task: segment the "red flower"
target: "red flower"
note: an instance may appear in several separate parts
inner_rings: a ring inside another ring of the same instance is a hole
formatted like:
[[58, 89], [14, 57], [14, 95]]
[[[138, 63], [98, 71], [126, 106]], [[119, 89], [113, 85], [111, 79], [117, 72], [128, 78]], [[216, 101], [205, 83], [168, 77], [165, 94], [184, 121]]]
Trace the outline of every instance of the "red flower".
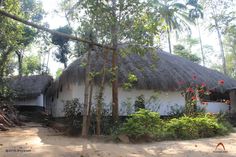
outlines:
[[219, 80], [218, 83], [220, 85], [224, 85], [224, 80]]
[[200, 93], [204, 93], [204, 90], [202, 89], [198, 91]]
[[191, 99], [194, 101], [197, 99], [196, 96], [193, 96]]
[[194, 93], [194, 90], [190, 87], [188, 88], [187, 88], [186, 92]]
[[205, 87], [206, 85], [207, 84], [203, 83], [202, 82], [201, 87]]

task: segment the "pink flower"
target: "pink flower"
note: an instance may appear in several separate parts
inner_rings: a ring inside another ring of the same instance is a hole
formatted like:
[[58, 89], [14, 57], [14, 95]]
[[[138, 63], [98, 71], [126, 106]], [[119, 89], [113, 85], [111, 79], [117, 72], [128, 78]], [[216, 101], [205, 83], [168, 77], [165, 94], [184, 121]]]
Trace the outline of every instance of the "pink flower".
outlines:
[[219, 80], [218, 83], [220, 85], [224, 85], [224, 80]]
[[194, 93], [194, 90], [190, 87], [188, 88], [187, 88], [186, 92]]
[[204, 90], [202, 89], [197, 91], [200, 93], [204, 93]]
[[207, 84], [203, 83], [202, 82], [201, 87], [205, 87], [206, 85]]

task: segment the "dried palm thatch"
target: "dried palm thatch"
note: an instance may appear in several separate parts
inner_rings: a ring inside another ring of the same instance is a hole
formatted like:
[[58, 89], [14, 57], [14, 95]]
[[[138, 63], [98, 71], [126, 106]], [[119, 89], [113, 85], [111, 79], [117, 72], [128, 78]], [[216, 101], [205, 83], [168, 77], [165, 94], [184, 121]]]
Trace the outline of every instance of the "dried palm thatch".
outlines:
[[30, 98], [35, 97], [41, 94], [42, 93], [44, 93], [47, 88], [51, 83], [53, 80], [51, 76], [45, 75], [34, 75], [32, 76], [15, 77], [10, 79], [9, 80], [9, 85], [10, 89], [14, 91], [16, 95], [16, 98]]
[[[232, 79], [225, 75], [215, 70], [212, 70], [192, 62], [184, 58], [175, 55], [169, 54], [159, 49], [154, 52], [150, 51], [144, 54], [146, 55], [130, 54], [122, 57], [122, 55], [119, 56], [118, 67], [118, 81], [120, 86], [124, 83], [128, 81], [128, 74], [136, 75], [137, 79], [138, 79], [133, 88], [142, 89], [149, 89], [163, 91], [167, 91], [182, 90], [185, 86], [182, 84], [188, 85], [194, 82], [194, 83], [198, 84], [205, 83], [209, 89], [214, 89], [220, 91], [223, 89], [228, 89], [236, 86], [236, 80]], [[50, 88], [49, 94], [54, 94], [58, 87], [65, 84], [69, 82], [84, 82], [85, 72], [84, 63], [86, 63], [86, 54], [73, 62], [68, 68], [64, 70], [62, 74], [54, 83]], [[100, 72], [102, 67], [103, 62], [103, 58], [100, 52], [93, 52], [92, 57], [92, 65], [93, 71]], [[108, 71], [106, 78], [106, 81], [109, 82], [112, 76]], [[109, 62], [107, 66], [108, 69], [111, 68], [111, 56], [109, 56]], [[224, 85], [218, 86], [218, 80], [224, 80]], [[99, 84], [99, 75], [95, 78], [95, 82]]]

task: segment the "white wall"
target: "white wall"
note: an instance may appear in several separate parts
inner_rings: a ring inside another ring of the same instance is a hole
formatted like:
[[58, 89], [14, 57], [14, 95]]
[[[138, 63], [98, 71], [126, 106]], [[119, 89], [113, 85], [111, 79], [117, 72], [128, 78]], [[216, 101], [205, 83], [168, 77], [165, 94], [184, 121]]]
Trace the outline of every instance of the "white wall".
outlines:
[[39, 96], [35, 98], [22, 100], [18, 100], [15, 102], [16, 106], [33, 106], [44, 107], [44, 95], [43, 94], [39, 95]]
[[[167, 115], [171, 110], [171, 106], [175, 106], [178, 105], [183, 106], [184, 104], [184, 99], [181, 95], [180, 92], [155, 92], [152, 90], [129, 90], [129, 91], [119, 88], [119, 103], [120, 115], [127, 115], [127, 112], [130, 113], [134, 112], [134, 106], [127, 106], [127, 102], [130, 102], [130, 104], [134, 104], [136, 97], [142, 95], [140, 94], [144, 94], [145, 100], [149, 102], [145, 107], [154, 111], [160, 112], [161, 115]], [[59, 92], [58, 99], [57, 98], [56, 100], [54, 96], [54, 101], [52, 104], [52, 113], [54, 117], [63, 117], [64, 115], [63, 111], [64, 105], [63, 101], [64, 102], [67, 100], [72, 100], [70, 99], [78, 98], [80, 102], [84, 102], [84, 85], [83, 83], [81, 84], [72, 84], [67, 87], [63, 87], [63, 88], [62, 92]], [[106, 85], [104, 91], [104, 101], [106, 105], [106, 106], [103, 107], [107, 109], [111, 112], [112, 93], [110, 92], [112, 91], [110, 86]], [[97, 103], [95, 98], [98, 93], [98, 89], [99, 90], [97, 86], [94, 87], [93, 103]], [[149, 100], [151, 99], [149, 98], [153, 96], [153, 97], [158, 96], [156, 97], [158, 98]]]
[[63, 111], [64, 109], [64, 102], [68, 100], [72, 100], [72, 99], [77, 97], [73, 97], [72, 92], [75, 87], [71, 87], [74, 86], [79, 87], [74, 84], [72, 85], [68, 84], [68, 85], [62, 87], [62, 92], [60, 91], [59, 90], [57, 95], [57, 93], [55, 93], [53, 103], [50, 98], [50, 101], [51, 105], [49, 104], [51, 106], [51, 110], [53, 117], [63, 117], [64, 115]]
[[[184, 107], [185, 101], [183, 97], [180, 92], [155, 92], [152, 90], [124, 90], [121, 88], [118, 89], [119, 96], [118, 94], [119, 100], [119, 115], [124, 116], [128, 113], [134, 113], [134, 108], [133, 104], [138, 96], [144, 95], [146, 104], [146, 108], [160, 113], [160, 115], [168, 115], [174, 109], [181, 107]], [[63, 88], [62, 92], [59, 91], [58, 98], [54, 97], [54, 101], [52, 103], [52, 115], [55, 117], [63, 117], [64, 115], [63, 108], [64, 110], [64, 102], [67, 100], [71, 100], [77, 97], [82, 104], [84, 101], [84, 83], [80, 84], [76, 83], [74, 84], [70, 84]], [[218, 102], [208, 102], [207, 105], [198, 104], [199, 107], [204, 107], [206, 110], [206, 112], [217, 113], [223, 111], [228, 111], [228, 105]], [[103, 107], [111, 112], [112, 92], [110, 85], [106, 85], [104, 91], [104, 101], [106, 105]], [[94, 88], [93, 102], [95, 105], [96, 101], [95, 97], [98, 93], [99, 89], [96, 85]], [[126, 105], [131, 103], [132, 105]], [[149, 98], [153, 97], [153, 99]]]
[[203, 104], [199, 103], [198, 106], [202, 108], [205, 108], [206, 110], [206, 112], [214, 113], [227, 112], [229, 111], [229, 105], [225, 103], [219, 102], [206, 102], [206, 104]]

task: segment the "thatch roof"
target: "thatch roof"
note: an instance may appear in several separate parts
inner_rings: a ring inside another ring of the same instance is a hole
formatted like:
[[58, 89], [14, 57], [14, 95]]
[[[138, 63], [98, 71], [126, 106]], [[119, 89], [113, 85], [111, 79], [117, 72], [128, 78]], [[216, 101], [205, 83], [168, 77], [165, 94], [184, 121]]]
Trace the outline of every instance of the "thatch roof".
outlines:
[[[184, 58], [174, 55], [165, 52], [159, 49], [155, 52], [149, 52], [142, 56], [135, 54], [131, 54], [124, 57], [119, 56], [118, 67], [119, 75], [118, 81], [120, 86], [128, 80], [128, 73], [135, 74], [138, 79], [133, 88], [144, 89], [150, 89], [163, 91], [183, 90], [183, 84], [189, 84], [193, 82], [197, 84], [205, 83], [207, 87], [211, 89], [216, 88], [216, 90], [228, 89], [236, 86], [236, 80], [232, 79], [225, 75], [215, 70], [212, 70], [192, 62]], [[59, 78], [54, 84], [51, 88], [51, 93], [55, 92], [55, 89], [59, 87], [59, 85], [65, 84], [69, 82], [83, 81], [85, 74], [85, 67], [83, 66], [86, 55], [84, 55], [72, 63], [62, 74]], [[103, 63], [103, 57], [97, 53], [95, 51], [92, 55], [92, 66], [94, 71], [101, 71]], [[218, 83], [219, 80], [224, 80], [224, 86], [219, 86]], [[107, 67], [111, 68], [111, 54], [109, 57], [109, 62]], [[111, 78], [111, 74], [106, 74], [107, 81]], [[99, 76], [95, 78], [95, 82], [99, 83]], [[196, 77], [196, 80], [193, 80], [193, 77]]]
[[18, 98], [30, 98], [38, 96], [41, 94], [43, 94], [47, 88], [48, 87], [49, 87], [53, 80], [51, 76], [45, 75], [33, 75], [35, 76], [30, 76], [16, 77], [9, 79], [9, 87], [14, 91], [15, 91], [17, 99]]

